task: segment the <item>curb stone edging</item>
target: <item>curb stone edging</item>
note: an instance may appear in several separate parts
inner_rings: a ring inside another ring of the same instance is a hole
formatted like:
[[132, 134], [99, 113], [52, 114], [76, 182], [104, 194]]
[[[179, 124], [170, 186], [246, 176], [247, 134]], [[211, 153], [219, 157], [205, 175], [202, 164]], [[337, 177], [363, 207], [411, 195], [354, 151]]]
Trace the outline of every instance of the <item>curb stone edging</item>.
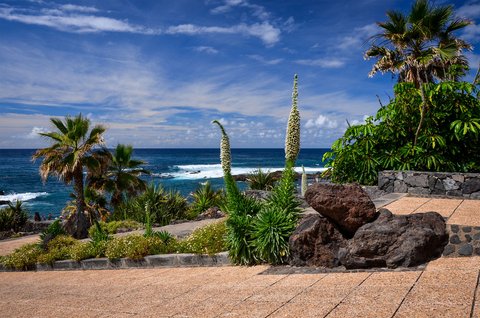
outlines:
[[[57, 261], [52, 264], [37, 264], [27, 271], [50, 271], [54, 270], [58, 271], [77, 270], [107, 270], [118, 269], [141, 268], [176, 267], [190, 267], [213, 266], [225, 266], [232, 265], [228, 256], [228, 252], [223, 252], [212, 255], [200, 254], [166, 254], [150, 255], [138, 260], [126, 258], [111, 260], [107, 258], [95, 258], [83, 260], [79, 262], [72, 260], [65, 260]], [[0, 263], [0, 272], [25, 271], [7, 268]]]

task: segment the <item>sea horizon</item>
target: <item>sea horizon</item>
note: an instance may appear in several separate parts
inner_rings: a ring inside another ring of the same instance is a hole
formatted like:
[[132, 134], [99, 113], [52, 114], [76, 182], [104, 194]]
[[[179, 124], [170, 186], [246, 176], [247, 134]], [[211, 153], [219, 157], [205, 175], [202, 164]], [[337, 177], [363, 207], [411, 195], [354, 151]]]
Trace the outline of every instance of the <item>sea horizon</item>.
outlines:
[[[150, 171], [151, 175], [144, 175], [142, 178], [149, 183], [162, 186], [167, 190], [177, 191], [187, 198], [198, 187], [208, 181], [217, 189], [223, 189], [223, 173], [220, 162], [220, 148], [134, 148], [133, 158], [145, 161], [144, 168]], [[23, 201], [31, 216], [37, 211], [44, 216], [51, 215], [55, 217], [59, 216], [63, 208], [71, 198], [72, 189], [71, 185], [66, 185], [52, 176], [48, 178], [46, 182], [42, 182], [38, 170], [41, 160], [32, 161], [31, 156], [36, 149], [31, 148], [0, 149], [0, 191], [5, 192], [0, 197], [0, 201], [8, 201], [13, 202], [17, 200]], [[256, 169], [261, 168], [266, 171], [278, 171], [284, 167], [285, 159], [283, 148], [232, 148], [232, 175], [247, 174]], [[300, 172], [303, 165], [307, 173], [317, 173], [325, 170], [322, 156], [329, 148], [303, 148], [300, 152], [296, 167], [296, 171]], [[238, 183], [243, 190], [247, 185], [243, 182]]]

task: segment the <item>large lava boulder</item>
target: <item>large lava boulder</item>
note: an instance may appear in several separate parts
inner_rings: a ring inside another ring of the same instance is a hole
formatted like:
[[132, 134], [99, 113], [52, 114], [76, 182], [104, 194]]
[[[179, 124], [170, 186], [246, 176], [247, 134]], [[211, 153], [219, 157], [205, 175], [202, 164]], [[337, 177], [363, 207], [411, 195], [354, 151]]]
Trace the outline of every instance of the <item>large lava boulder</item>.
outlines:
[[340, 248], [346, 246], [346, 240], [334, 225], [327, 219], [317, 214], [308, 214], [302, 219], [294, 232], [291, 236], [289, 240], [291, 259], [290, 263], [295, 266], [311, 266], [334, 267], [339, 265], [339, 260], [338, 253]]
[[305, 193], [305, 198], [308, 204], [319, 213], [332, 221], [346, 237], [352, 237], [361, 226], [375, 220], [378, 215], [374, 204], [366, 192], [358, 184], [344, 184], [317, 183], [310, 186]]
[[364, 225], [357, 230], [353, 238], [349, 240], [346, 246], [339, 251], [340, 262], [348, 269], [357, 268], [386, 267], [390, 268], [415, 266], [441, 256], [444, 247], [448, 242], [448, 235], [443, 217], [435, 212], [420, 213], [408, 215], [394, 215], [386, 209], [380, 209], [380, 215], [374, 222]]

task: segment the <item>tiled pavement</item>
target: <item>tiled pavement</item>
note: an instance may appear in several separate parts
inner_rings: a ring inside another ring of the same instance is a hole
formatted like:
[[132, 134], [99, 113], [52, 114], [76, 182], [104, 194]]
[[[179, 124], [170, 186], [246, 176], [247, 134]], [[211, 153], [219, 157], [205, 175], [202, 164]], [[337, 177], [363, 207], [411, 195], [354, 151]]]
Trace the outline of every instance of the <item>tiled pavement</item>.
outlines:
[[[247, 267], [223, 267], [181, 268], [51, 272], [0, 272], [0, 317], [233, 317], [337, 317], [341, 318], [358, 317], [408, 317], [480, 317], [480, 291], [479, 287], [480, 257], [461, 258], [443, 258], [433, 261], [422, 271], [410, 271], [298, 274], [261, 274], [269, 267], [265, 266]], [[480, 226], [480, 201], [405, 197], [385, 207], [398, 214], [407, 214], [434, 210], [449, 218], [448, 223]]]
[[388, 317], [478, 317], [480, 312], [480, 292], [477, 288], [480, 266], [480, 257], [463, 258], [443, 258], [430, 263], [424, 271], [409, 271], [301, 274], [262, 274], [268, 266], [242, 267], [142, 269], [99, 271], [37, 272], [22, 272], [0, 273], [0, 317], [228, 317], [325, 317], [354, 318], [367, 317], [377, 318]]
[[395, 214], [406, 214], [426, 212], [431, 211], [435, 211], [448, 219], [446, 224], [454, 224], [476, 226], [480, 226], [480, 200], [445, 199], [410, 197], [404, 197], [385, 206], [385, 207]]

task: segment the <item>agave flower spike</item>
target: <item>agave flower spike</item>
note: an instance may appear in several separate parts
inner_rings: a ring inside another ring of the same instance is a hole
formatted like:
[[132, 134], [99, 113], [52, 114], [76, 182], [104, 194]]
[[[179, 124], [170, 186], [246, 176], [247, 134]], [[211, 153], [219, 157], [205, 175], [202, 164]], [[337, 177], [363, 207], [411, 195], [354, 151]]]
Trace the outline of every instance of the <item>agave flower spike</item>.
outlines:
[[293, 167], [298, 156], [300, 149], [300, 115], [297, 104], [298, 102], [298, 75], [295, 73], [294, 80], [292, 98], [292, 106], [289, 117], [288, 122], [286, 133], [285, 148], [285, 155], [287, 166]]
[[230, 175], [231, 173], [231, 154], [229, 138], [222, 124], [217, 120], [213, 120], [211, 124], [217, 124], [221, 130], [222, 134], [222, 136], [220, 144], [220, 157], [222, 168], [224, 172], [225, 175]]

